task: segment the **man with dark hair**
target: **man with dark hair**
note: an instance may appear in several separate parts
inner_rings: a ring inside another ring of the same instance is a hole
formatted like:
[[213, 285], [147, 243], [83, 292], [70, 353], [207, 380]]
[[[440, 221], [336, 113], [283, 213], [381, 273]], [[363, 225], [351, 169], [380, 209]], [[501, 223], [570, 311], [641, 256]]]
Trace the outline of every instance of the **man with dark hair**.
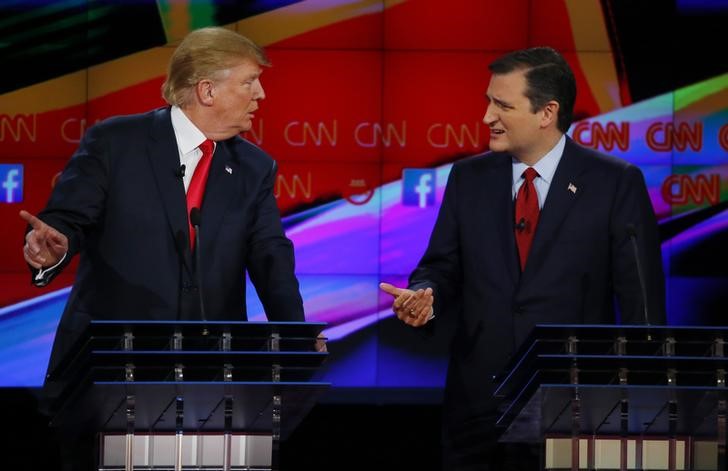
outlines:
[[572, 71], [568, 64], [560, 54], [552, 48], [544, 47], [538, 47], [529, 49], [516, 51], [511, 54], [501, 57], [489, 65], [489, 69], [493, 75], [505, 75], [518, 70], [526, 70], [526, 79], [527, 85], [525, 94], [531, 105], [531, 110], [534, 114], [551, 100], [556, 100], [559, 104], [557, 120], [557, 127], [564, 135], [568, 130], [573, 118], [573, 109], [576, 99], [576, 82]]
[[[250, 275], [270, 321], [304, 321], [304, 311], [295, 274], [292, 243], [285, 237], [273, 191], [277, 169], [276, 161], [238, 134], [250, 130], [254, 115], [265, 95], [260, 78], [267, 60], [262, 50], [248, 39], [228, 29], [214, 27], [193, 31], [181, 42], [171, 57], [163, 94], [170, 106], [141, 114], [110, 118], [89, 129], [61, 176], [45, 209], [37, 216], [20, 211], [29, 226], [23, 251], [36, 285], [44, 286], [79, 253], [79, 271], [57, 332], [44, 389], [52, 412], [52, 401], [67, 380], [52, 374], [90, 320], [200, 320], [200, 297], [203, 293], [207, 320], [246, 320], [245, 273]], [[73, 456], [64, 464], [75, 470], [92, 466], [90, 450], [80, 449], [77, 455], [88, 454], [84, 464], [72, 464]], [[199, 209], [199, 248], [190, 219], [192, 208]], [[200, 250], [203, 266], [195, 266], [193, 252]], [[197, 286], [197, 270], [203, 287]], [[326, 349], [321, 341], [316, 348]]]
[[[571, 123], [577, 88], [573, 73], [561, 55], [551, 48], [538, 47], [511, 53], [490, 64], [492, 75], [487, 92], [489, 103], [483, 120], [490, 128], [490, 153], [455, 163], [451, 171], [440, 212], [425, 254], [410, 277], [407, 290], [384, 283], [380, 287], [394, 297], [393, 309], [398, 318], [410, 326], [436, 328], [436, 316], [458, 315], [456, 334], [452, 344], [446, 384], [443, 423], [444, 470], [523, 469], [499, 460], [496, 451], [494, 380], [536, 323], [615, 323], [615, 297], [624, 324], [643, 324], [644, 304], [648, 305], [652, 324], [665, 324], [664, 282], [657, 223], [640, 169], [626, 162], [579, 146], [565, 135]], [[646, 300], [641, 293], [636, 263], [630, 244], [631, 231], [636, 231], [647, 285]]]

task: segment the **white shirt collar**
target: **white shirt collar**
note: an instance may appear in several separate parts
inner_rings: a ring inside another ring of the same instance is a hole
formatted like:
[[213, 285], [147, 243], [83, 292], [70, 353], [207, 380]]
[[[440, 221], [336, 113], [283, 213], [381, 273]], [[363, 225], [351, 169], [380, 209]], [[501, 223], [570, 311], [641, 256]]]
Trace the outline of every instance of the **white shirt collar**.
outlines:
[[181, 155], [185, 155], [198, 148], [199, 145], [206, 140], [205, 135], [190, 120], [180, 108], [176, 106], [172, 106], [171, 111], [171, 120], [177, 142], [177, 145]]
[[[540, 178], [550, 185], [554, 174], [563, 154], [566, 142], [566, 138], [564, 134], [553, 148], [540, 159], [537, 162], [533, 167], [538, 173]], [[525, 163], [521, 162], [514, 158], [513, 161], [513, 171], [512, 173], [514, 186], [520, 180], [523, 173], [528, 167]]]

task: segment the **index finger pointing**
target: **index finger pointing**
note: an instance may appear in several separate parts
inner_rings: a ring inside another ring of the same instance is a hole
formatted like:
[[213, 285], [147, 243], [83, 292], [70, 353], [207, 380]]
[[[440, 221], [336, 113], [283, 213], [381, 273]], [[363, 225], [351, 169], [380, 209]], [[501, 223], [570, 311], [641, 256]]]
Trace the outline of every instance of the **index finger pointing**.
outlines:
[[379, 287], [384, 291], [389, 294], [396, 297], [401, 295], [404, 291], [403, 289], [399, 288], [396, 287], [388, 283], [380, 283]]
[[42, 229], [45, 224], [44, 222], [32, 214], [22, 209], [19, 213], [20, 217], [28, 223], [33, 229], [38, 230]]

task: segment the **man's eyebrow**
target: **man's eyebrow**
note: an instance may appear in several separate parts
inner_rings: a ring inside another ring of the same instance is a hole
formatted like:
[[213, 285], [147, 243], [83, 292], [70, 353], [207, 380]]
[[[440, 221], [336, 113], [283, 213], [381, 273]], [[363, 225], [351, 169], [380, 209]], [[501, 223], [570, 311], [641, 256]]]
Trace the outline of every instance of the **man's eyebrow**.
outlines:
[[512, 105], [507, 102], [504, 101], [494, 97], [491, 97], [486, 94], [486, 97], [488, 100], [493, 102], [500, 106], [508, 108], [512, 108]]

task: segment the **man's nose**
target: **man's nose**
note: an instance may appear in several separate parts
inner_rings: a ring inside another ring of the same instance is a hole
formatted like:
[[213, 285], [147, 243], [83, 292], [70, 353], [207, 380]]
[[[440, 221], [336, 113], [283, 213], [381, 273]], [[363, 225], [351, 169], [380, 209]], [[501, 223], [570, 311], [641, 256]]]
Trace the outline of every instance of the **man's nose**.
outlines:
[[257, 84], [258, 84], [255, 97], [256, 99], [261, 100], [266, 98], [265, 92], [261, 82], [258, 80]]
[[497, 121], [498, 118], [492, 110], [492, 104], [489, 104], [486, 109], [486, 111], [483, 118], [483, 123], [489, 126]]

